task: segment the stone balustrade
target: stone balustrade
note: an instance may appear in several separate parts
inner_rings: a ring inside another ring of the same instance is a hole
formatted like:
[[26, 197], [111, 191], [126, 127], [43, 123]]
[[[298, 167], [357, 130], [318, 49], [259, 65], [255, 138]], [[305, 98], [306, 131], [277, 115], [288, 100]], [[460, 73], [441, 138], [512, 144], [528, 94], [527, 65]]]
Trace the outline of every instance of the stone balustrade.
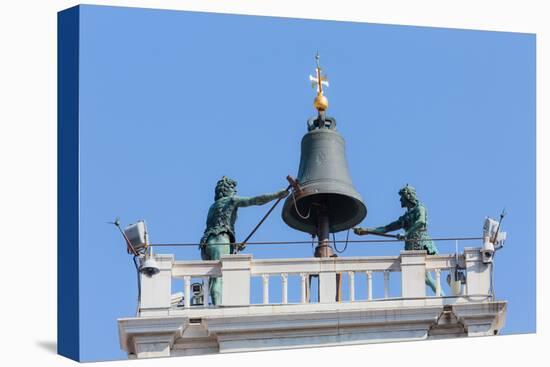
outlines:
[[[462, 254], [427, 255], [424, 251], [403, 251], [397, 256], [282, 259], [255, 259], [249, 254], [228, 255], [217, 261], [175, 261], [174, 255], [154, 254], [160, 272], [150, 277], [141, 274], [141, 292], [139, 312], [136, 317], [118, 319], [120, 344], [130, 358], [144, 358], [320, 346], [419, 340], [458, 337], [497, 335], [504, 325], [506, 314], [506, 301], [495, 300], [491, 293], [491, 264], [483, 263], [480, 248], [466, 248]], [[202, 283], [207, 297], [208, 284], [213, 277], [223, 277], [222, 305], [218, 306], [191, 303], [193, 283]], [[448, 287], [441, 278], [449, 272], [453, 273], [457, 265], [465, 275], [465, 286]], [[426, 271], [431, 273], [436, 284], [434, 293], [425, 286]]]
[[[289, 279], [297, 276], [299, 280], [299, 301], [291, 303], [305, 304], [310, 302], [310, 285], [312, 277], [317, 283], [318, 303], [372, 301], [392, 299], [415, 299], [441, 296], [441, 272], [454, 269], [457, 265], [464, 270], [466, 277], [466, 284], [461, 294], [453, 296], [488, 297], [490, 292], [490, 265], [483, 263], [479, 248], [465, 248], [463, 254], [427, 255], [425, 251], [402, 251], [399, 256], [357, 257], [268, 259], [255, 259], [249, 254], [226, 255], [218, 261], [175, 261], [173, 255], [156, 254], [155, 258], [159, 264], [160, 272], [152, 277], [141, 275], [141, 294], [139, 316], [167, 315], [173, 308], [184, 309], [194, 308], [202, 306], [191, 306], [191, 281], [202, 280], [205, 297], [208, 301], [208, 285], [211, 277], [222, 277], [223, 281], [222, 307], [242, 307], [251, 305], [251, 284], [254, 278], [260, 278], [261, 287], [254, 287], [255, 291], [262, 292], [260, 304], [289, 304]], [[183, 280], [183, 301], [176, 307], [172, 298], [173, 280]], [[374, 297], [374, 276], [378, 273], [383, 274], [383, 297]], [[436, 292], [427, 295], [425, 281], [425, 272], [433, 273], [436, 284]], [[394, 276], [400, 276], [401, 294], [390, 296], [390, 279]], [[366, 289], [364, 298], [359, 299], [356, 284], [362, 276]], [[280, 282], [280, 294], [277, 298], [269, 292], [271, 282]], [[340, 289], [337, 279], [341, 279], [347, 277], [347, 293]]]

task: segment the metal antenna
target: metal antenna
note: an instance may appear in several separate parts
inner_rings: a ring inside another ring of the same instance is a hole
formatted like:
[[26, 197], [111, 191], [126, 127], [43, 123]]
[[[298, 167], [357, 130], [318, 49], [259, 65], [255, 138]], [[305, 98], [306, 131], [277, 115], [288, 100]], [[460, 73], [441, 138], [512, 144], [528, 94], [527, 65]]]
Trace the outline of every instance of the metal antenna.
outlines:
[[317, 50], [315, 58], [316, 58], [317, 69], [318, 67], [320, 70], [320, 58], [319, 51]]
[[108, 224], [113, 224], [118, 227], [120, 227], [120, 218], [118, 217], [117, 216], [113, 222], [104, 222]]
[[501, 212], [499, 221], [496, 232], [495, 233], [491, 242], [493, 243], [493, 245], [495, 244], [498, 237], [498, 232], [499, 234], [501, 224], [503, 219], [507, 214], [505, 210], [505, 208], [503, 208], [502, 212]]

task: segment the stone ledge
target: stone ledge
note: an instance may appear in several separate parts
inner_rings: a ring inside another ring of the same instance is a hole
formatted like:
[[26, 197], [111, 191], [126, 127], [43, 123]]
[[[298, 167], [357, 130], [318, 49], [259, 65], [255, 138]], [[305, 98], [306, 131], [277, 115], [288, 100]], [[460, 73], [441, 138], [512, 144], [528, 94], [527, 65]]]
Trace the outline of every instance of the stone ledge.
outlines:
[[[452, 303], [440, 296], [421, 300], [409, 300], [405, 307], [402, 300], [378, 302], [360, 302], [340, 304], [275, 305], [185, 310], [186, 316], [144, 317], [118, 320], [122, 348], [130, 353], [135, 353], [137, 340], [142, 351], [137, 358], [144, 358], [163, 355], [169, 345], [169, 356], [220, 353], [355, 344], [363, 344], [394, 341], [420, 340], [429, 338], [429, 332], [438, 321], [445, 310], [452, 310], [454, 317], [430, 335], [437, 337], [452, 337], [490, 335], [496, 334], [504, 324], [506, 305], [505, 301], [491, 301], [473, 302], [462, 299], [453, 299]], [[147, 337], [151, 345], [147, 346]], [[189, 324], [191, 318], [195, 323]]]

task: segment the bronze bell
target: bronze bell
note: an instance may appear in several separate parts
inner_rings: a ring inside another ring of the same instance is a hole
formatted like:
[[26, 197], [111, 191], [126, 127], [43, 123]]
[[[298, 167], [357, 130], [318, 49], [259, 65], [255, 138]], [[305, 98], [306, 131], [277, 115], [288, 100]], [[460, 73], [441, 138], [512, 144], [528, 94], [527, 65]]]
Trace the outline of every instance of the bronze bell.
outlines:
[[316, 257], [334, 256], [328, 244], [328, 237], [330, 232], [337, 232], [349, 229], [360, 223], [366, 217], [367, 209], [361, 197], [354, 187], [349, 172], [345, 152], [345, 143], [343, 138], [336, 130], [336, 120], [325, 116], [324, 111], [320, 111], [319, 115], [316, 119], [312, 118], [308, 121], [308, 132], [304, 136], [301, 143], [301, 156], [297, 180], [301, 189], [288, 196], [285, 202], [282, 212], [282, 219], [292, 228], [318, 236], [319, 242], [315, 255]]

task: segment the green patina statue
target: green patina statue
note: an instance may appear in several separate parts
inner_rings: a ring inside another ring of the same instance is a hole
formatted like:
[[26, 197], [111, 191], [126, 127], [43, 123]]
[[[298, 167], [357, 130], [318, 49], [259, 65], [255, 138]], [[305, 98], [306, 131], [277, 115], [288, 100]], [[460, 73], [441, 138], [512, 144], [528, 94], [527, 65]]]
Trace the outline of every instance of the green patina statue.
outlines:
[[[206, 222], [206, 229], [203, 236], [200, 241], [201, 256], [203, 260], [219, 260], [222, 255], [226, 255], [244, 249], [235, 243], [235, 230], [234, 228], [237, 217], [237, 211], [239, 207], [246, 207], [254, 205], [262, 205], [279, 198], [283, 198], [287, 196], [288, 192], [284, 190], [271, 194], [260, 195], [255, 197], [240, 197], [236, 196], [236, 190], [237, 182], [224, 176], [217, 183], [215, 190], [215, 201], [209, 209]], [[222, 278], [211, 278], [209, 286], [209, 290], [213, 305], [219, 305], [221, 302], [222, 290]]]
[[[426, 250], [429, 255], [437, 254], [437, 249], [434, 243], [430, 238], [427, 231], [428, 222], [426, 209], [417, 197], [415, 188], [408, 184], [399, 191], [401, 207], [408, 209], [405, 214], [401, 216], [395, 221], [384, 226], [373, 228], [362, 228], [358, 227], [353, 229], [355, 234], [362, 235], [381, 233], [382, 234], [401, 229], [405, 229], [405, 236], [397, 235], [397, 238], [405, 240], [405, 250]], [[431, 275], [427, 271], [425, 283], [435, 292], [436, 288], [435, 283]]]

